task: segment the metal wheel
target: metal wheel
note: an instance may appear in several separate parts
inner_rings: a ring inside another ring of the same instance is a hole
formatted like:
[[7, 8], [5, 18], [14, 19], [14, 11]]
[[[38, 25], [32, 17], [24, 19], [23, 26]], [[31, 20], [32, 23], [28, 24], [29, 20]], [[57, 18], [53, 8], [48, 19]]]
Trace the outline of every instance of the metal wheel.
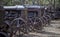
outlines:
[[40, 31], [41, 32], [43, 28], [42, 22], [41, 18], [36, 17], [36, 19], [35, 17], [34, 27], [36, 31]]
[[29, 25], [27, 25], [28, 27], [28, 31], [31, 32], [33, 31], [34, 27], [33, 28], [33, 23], [34, 23], [32, 18], [29, 18], [27, 24]]
[[30, 19], [32, 18], [29, 19], [30, 23], [29, 22], [28, 26], [31, 32], [34, 31], [32, 32], [37, 32], [35, 31], [40, 30], [41, 32], [42, 28], [42, 23], [41, 19], [40, 19], [37, 17], [34, 18]]
[[11, 31], [11, 36], [16, 37], [20, 35], [22, 33], [23, 34], [27, 33], [26, 21], [24, 19], [20, 18], [18, 18], [14, 19], [11, 23], [11, 27], [10, 25]]

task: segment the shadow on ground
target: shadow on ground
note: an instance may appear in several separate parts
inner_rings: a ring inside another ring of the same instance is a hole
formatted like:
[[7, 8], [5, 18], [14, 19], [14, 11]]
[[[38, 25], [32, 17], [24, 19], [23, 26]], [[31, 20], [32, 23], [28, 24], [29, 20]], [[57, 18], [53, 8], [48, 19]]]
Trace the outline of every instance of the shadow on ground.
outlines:
[[37, 34], [39, 33], [29, 34], [24, 35], [21, 37], [60, 37], [60, 34], [49, 32], [40, 32], [42, 33]]

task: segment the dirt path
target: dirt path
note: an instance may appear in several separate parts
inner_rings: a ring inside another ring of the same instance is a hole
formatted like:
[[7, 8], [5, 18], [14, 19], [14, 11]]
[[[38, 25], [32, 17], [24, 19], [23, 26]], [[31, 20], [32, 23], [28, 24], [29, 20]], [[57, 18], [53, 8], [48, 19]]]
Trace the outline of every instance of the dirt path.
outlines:
[[44, 32], [40, 33], [30, 33], [24, 36], [29, 37], [60, 37], [60, 27], [59, 29], [60, 25], [60, 20], [53, 20], [52, 22], [51, 20], [51, 25], [53, 26], [48, 27], [44, 27]]

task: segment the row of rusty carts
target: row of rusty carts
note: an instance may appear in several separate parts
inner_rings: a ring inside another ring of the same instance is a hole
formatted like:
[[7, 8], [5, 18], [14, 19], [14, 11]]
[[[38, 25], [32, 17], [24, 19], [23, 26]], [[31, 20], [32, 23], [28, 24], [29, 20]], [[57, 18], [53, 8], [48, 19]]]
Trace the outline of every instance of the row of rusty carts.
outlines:
[[[1, 30], [0, 28], [0, 34], [5, 36], [6, 37], [16, 37], [22, 34], [29, 34], [29, 32], [39, 32], [37, 31], [42, 32], [44, 30], [42, 30], [44, 26], [46, 26], [50, 25], [51, 17], [51, 13], [48, 12], [46, 7], [42, 6], [34, 5], [17, 5], [15, 6], [3, 6], [3, 8], [4, 9], [0, 10], [0, 13], [4, 14], [3, 15], [2, 20], [3, 18], [3, 21], [0, 25]], [[6, 33], [8, 34], [5, 34]]]

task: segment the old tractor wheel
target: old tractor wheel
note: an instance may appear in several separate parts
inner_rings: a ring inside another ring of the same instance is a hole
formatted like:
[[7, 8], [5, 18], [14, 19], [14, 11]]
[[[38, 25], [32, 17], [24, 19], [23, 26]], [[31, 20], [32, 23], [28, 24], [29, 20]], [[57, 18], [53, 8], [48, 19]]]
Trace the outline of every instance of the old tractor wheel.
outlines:
[[11, 27], [10, 25], [11, 31], [11, 36], [17, 37], [18, 36], [22, 34], [20, 33], [25, 34], [29, 32], [27, 32], [26, 21], [22, 18], [18, 18], [14, 19], [11, 23]]
[[31, 32], [35, 32], [39, 30], [41, 31], [42, 29], [43, 28], [41, 19], [40, 19], [37, 17], [33, 18], [30, 18], [28, 21], [28, 27], [30, 31]]
[[34, 28], [33, 25], [33, 21], [32, 20], [34, 19], [30, 18], [29, 17], [27, 24], [29, 25], [27, 25], [29, 33], [30, 32], [32, 32]]
[[34, 23], [33, 23], [35, 31], [38, 31], [36, 32], [40, 31], [41, 32], [43, 28], [41, 19], [37, 17], [36, 16]]

